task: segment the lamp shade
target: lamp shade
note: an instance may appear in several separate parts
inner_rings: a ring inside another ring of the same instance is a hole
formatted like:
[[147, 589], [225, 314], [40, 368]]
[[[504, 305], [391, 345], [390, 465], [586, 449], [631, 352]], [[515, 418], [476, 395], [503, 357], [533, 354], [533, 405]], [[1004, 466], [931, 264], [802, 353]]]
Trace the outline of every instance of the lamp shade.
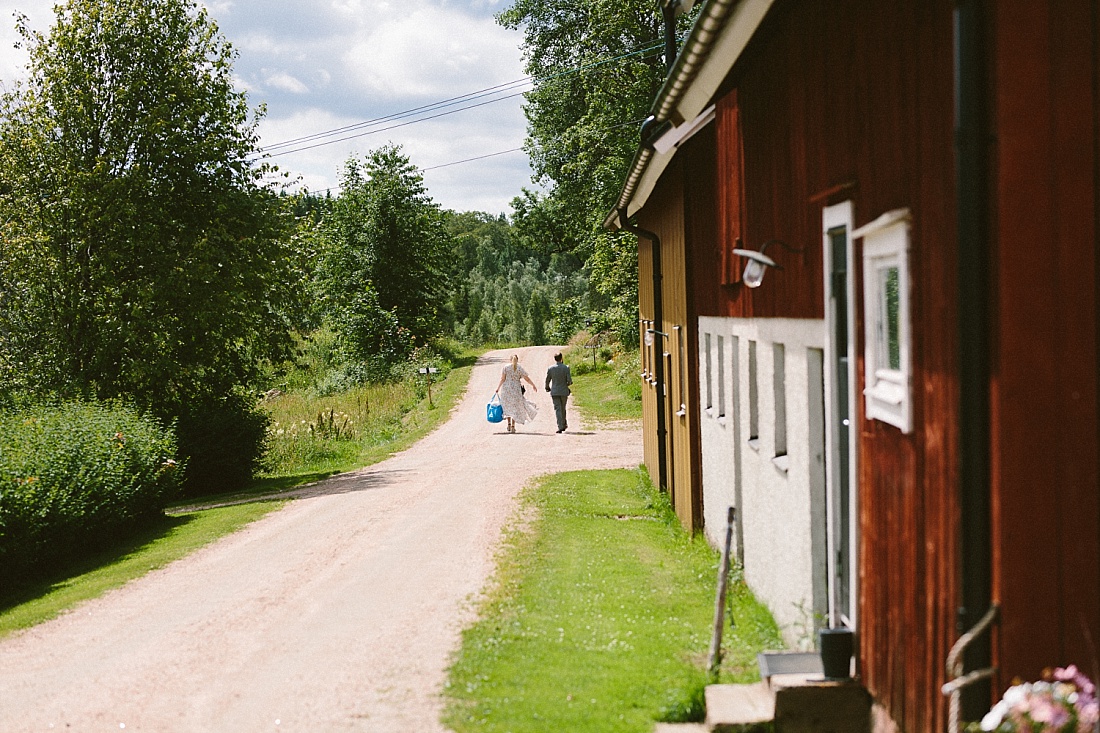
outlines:
[[777, 263], [769, 257], [758, 251], [743, 249], [734, 249], [733, 253], [743, 257], [747, 260], [743, 274], [742, 281], [747, 287], [755, 288], [761, 285], [767, 267], [777, 267]]

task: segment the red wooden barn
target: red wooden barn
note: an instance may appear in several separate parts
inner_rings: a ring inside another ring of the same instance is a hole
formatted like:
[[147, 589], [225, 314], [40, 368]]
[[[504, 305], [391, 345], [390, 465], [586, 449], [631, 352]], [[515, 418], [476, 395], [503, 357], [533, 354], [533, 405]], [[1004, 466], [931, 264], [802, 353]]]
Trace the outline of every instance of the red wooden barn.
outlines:
[[[991, 683], [970, 688], [963, 705], [972, 720], [1017, 677], [1035, 679], [1044, 667], [1076, 663], [1095, 679], [1100, 668], [1100, 497], [1098, 489], [1098, 224], [1100, 220], [1100, 13], [1095, 0], [919, 0], [711, 0], [704, 6], [656, 101], [632, 170], [608, 223], [639, 234], [647, 466], [671, 494], [682, 521], [716, 539], [728, 504], [741, 508], [737, 550], [750, 584], [782, 620], [794, 604], [809, 618], [855, 629], [857, 673], [879, 705], [880, 720], [908, 731], [943, 731], [948, 725], [947, 656], [960, 635], [996, 607], [995, 621], [966, 654], [965, 669], [996, 668]], [[765, 256], [782, 267], [742, 272], [766, 243]]]

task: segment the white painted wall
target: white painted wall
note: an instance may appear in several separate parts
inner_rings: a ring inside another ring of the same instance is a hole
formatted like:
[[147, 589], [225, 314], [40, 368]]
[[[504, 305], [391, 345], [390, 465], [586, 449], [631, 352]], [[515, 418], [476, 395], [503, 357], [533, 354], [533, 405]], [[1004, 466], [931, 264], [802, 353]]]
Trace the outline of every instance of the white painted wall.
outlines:
[[[727, 507], [737, 506], [739, 521], [735, 550], [743, 565], [746, 581], [757, 597], [771, 609], [789, 647], [813, 648], [816, 630], [827, 614], [824, 431], [820, 358], [826, 341], [824, 320], [704, 318], [699, 319], [699, 356], [704, 530], [709, 542], [719, 548], [725, 540]], [[777, 344], [782, 345], [787, 445], [787, 458], [775, 457], [777, 408], [775, 383]], [[750, 443], [750, 342], [756, 342], [758, 437]], [[722, 335], [725, 348], [724, 369], [724, 407], [719, 404], [717, 338]], [[710, 349], [710, 401], [708, 405], [708, 333]]]

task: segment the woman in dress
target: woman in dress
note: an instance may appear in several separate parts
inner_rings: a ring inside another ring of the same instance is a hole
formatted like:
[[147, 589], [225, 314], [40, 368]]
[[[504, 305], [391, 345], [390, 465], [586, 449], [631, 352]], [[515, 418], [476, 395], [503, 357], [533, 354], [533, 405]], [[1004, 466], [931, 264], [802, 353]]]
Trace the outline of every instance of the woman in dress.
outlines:
[[538, 388], [520, 364], [518, 356], [513, 354], [510, 365], [504, 367], [496, 392], [501, 403], [503, 414], [507, 420], [507, 429], [509, 433], [515, 433], [515, 423], [523, 424], [537, 416], [537, 406], [524, 397], [521, 380], [525, 380], [536, 393]]

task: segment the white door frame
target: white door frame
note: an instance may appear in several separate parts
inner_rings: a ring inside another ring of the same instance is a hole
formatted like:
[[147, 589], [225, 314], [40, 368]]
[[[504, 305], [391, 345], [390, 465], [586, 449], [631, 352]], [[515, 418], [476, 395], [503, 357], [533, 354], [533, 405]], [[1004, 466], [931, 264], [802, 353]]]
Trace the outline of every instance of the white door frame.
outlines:
[[[846, 626], [856, 631], [858, 611], [858, 446], [857, 415], [858, 375], [856, 371], [856, 322], [857, 302], [854, 278], [856, 261], [852, 236], [854, 225], [853, 205], [851, 200], [822, 208], [822, 228], [826, 339], [825, 344], [826, 490], [829, 617], [830, 627]], [[848, 423], [847, 478], [848, 508], [847, 537], [842, 537], [841, 504], [842, 465], [839, 417], [841, 396], [838, 386], [838, 361], [841, 356], [847, 356], [847, 417]], [[842, 228], [846, 234], [847, 248], [844, 292], [834, 292], [832, 232]], [[838, 308], [846, 305], [847, 354], [838, 354]], [[847, 608], [842, 608], [837, 579], [847, 575]], [[847, 557], [841, 557], [844, 547], [847, 540]]]

